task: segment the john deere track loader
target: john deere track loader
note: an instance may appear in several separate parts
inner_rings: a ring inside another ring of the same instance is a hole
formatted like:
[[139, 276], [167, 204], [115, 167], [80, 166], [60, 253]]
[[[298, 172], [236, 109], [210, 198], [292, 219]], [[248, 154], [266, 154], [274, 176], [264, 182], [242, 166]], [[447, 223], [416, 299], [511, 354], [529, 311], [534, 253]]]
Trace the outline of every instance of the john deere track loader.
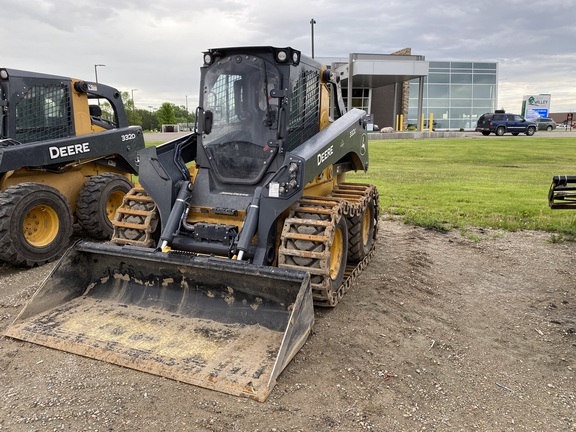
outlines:
[[[4, 68], [0, 68], [0, 261], [22, 266], [34, 266], [54, 260], [65, 251], [69, 244], [73, 223], [76, 219], [90, 236], [98, 238], [110, 238], [113, 229], [112, 220], [125, 195], [132, 187], [130, 176], [136, 172], [136, 155], [145, 145], [140, 127], [129, 127], [120, 94], [116, 89], [102, 84], [63, 77]], [[110, 103], [113, 113], [109, 119], [105, 119], [98, 104], [99, 100]]]
[[[251, 47], [215, 49], [204, 52], [196, 133], [139, 153], [141, 185], [127, 194], [114, 222], [114, 245], [80, 242], [70, 249], [7, 332], [8, 336], [107, 361], [220, 391], [264, 401], [278, 376], [305, 342], [314, 322], [313, 305], [334, 307], [368, 263], [374, 251], [378, 218], [378, 193], [373, 185], [345, 182], [345, 172], [369, 169], [365, 111], [354, 109], [345, 114], [337, 78], [322, 65], [291, 48]], [[329, 118], [333, 108], [336, 121]]]

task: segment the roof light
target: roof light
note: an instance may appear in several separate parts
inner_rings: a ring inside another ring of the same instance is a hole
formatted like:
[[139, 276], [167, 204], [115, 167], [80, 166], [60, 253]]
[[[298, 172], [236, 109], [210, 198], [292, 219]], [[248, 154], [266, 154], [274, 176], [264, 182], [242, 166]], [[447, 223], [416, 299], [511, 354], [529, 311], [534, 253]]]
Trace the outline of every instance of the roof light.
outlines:
[[0, 69], [0, 79], [6, 80], [7, 78], [8, 80], [8, 71], [5, 69]]
[[205, 65], [209, 65], [212, 64], [213, 60], [213, 58], [211, 54], [209, 53], [205, 53], [204, 56], [204, 61]]
[[279, 50], [276, 55], [278, 63], [279, 62], [286, 62], [288, 56], [287, 55], [286, 51], [282, 50]]

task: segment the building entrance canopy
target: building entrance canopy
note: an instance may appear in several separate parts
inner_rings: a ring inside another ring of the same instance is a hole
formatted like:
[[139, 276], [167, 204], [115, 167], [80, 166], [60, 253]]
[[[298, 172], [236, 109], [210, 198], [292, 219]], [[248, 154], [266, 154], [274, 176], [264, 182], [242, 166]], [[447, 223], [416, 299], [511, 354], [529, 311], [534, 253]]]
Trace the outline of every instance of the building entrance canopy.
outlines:
[[[401, 92], [398, 84], [407, 83], [415, 79], [423, 80], [429, 73], [429, 64], [422, 55], [379, 54], [350, 53], [348, 62], [342, 61], [333, 62], [331, 66], [334, 71], [341, 81], [342, 87], [347, 89], [348, 94], [352, 95], [354, 88], [367, 88], [372, 89], [394, 85], [394, 117], [396, 117], [396, 109], [399, 105], [398, 99]], [[418, 94], [419, 120], [421, 116], [423, 96]], [[352, 109], [352, 98], [347, 97], [347, 110]]]
[[427, 76], [429, 69], [429, 64], [424, 57], [419, 55], [369, 54], [351, 53], [349, 56], [349, 63], [344, 63], [338, 62], [333, 64], [336, 73], [340, 78], [344, 86], [348, 86], [350, 71], [352, 71], [353, 81], [353, 87], [366, 87], [375, 88], [400, 83]]

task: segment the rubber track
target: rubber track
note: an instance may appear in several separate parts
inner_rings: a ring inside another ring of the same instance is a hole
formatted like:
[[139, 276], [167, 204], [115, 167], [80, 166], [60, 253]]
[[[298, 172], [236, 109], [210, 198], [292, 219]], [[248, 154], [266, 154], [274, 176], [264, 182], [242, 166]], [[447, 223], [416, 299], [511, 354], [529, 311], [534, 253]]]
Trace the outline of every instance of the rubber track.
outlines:
[[[366, 184], [342, 183], [336, 187], [329, 197], [303, 197], [293, 207], [284, 225], [279, 252], [278, 266], [310, 272], [314, 304], [318, 306], [335, 307], [359, 275], [369, 263], [374, 253], [378, 228], [379, 211], [378, 192], [375, 186]], [[342, 284], [334, 291], [331, 287], [329, 272], [330, 266], [329, 248], [333, 238], [333, 233], [338, 217], [343, 216], [350, 220], [363, 214], [371, 199], [374, 200], [375, 221], [371, 248], [364, 258], [359, 262], [355, 263], [348, 262], [346, 268]], [[308, 259], [308, 263], [301, 265], [295, 264], [294, 257], [302, 257]], [[302, 227], [308, 227], [308, 231], [317, 232], [314, 236], [299, 235], [297, 231], [307, 231]], [[299, 239], [308, 246], [306, 250], [299, 250], [295, 239]], [[320, 222], [329, 223], [324, 230], [319, 228]], [[326, 214], [330, 214], [330, 221], [326, 220]], [[311, 242], [316, 245], [310, 247]], [[307, 217], [298, 217], [302, 215]]]

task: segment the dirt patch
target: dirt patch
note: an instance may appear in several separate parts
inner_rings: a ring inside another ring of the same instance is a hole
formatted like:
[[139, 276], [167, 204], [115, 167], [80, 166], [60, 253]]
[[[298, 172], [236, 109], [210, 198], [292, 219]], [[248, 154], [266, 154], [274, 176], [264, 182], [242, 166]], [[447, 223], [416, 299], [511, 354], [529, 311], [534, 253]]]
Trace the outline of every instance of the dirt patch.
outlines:
[[[576, 243], [550, 243], [548, 234], [533, 232], [508, 233], [474, 232], [483, 239], [477, 243], [454, 232], [444, 234], [382, 220], [377, 255], [336, 309], [316, 309], [316, 324], [308, 342], [283, 373], [265, 404], [222, 394], [140, 372], [6, 338], [0, 340], [0, 430], [13, 431], [46, 430], [121, 431], [128, 430], [273, 431], [507, 430], [576, 431]], [[51, 269], [51, 265], [25, 271], [0, 266], [0, 332], [6, 328]]]

